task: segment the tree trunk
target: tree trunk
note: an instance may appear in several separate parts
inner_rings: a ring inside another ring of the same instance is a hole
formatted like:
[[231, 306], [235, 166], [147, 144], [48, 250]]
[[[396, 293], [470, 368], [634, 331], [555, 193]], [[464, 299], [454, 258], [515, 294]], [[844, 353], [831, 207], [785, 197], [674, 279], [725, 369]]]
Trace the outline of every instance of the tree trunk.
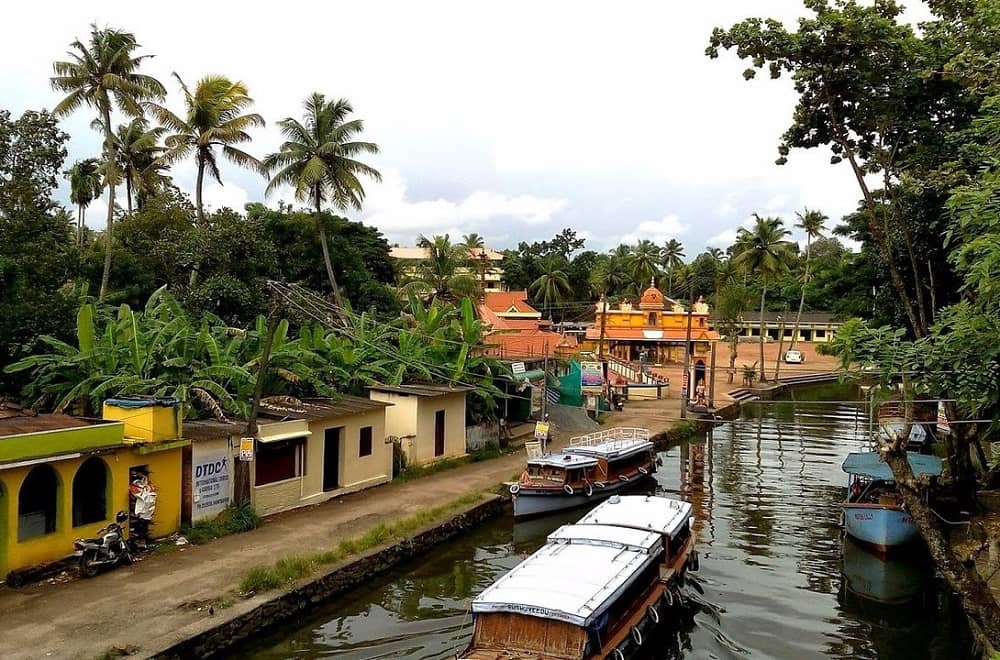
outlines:
[[101, 282], [99, 290], [98, 300], [103, 300], [107, 293], [109, 285], [112, 256], [113, 238], [113, 220], [115, 197], [115, 186], [116, 172], [114, 172], [116, 151], [109, 112], [106, 108], [103, 112], [107, 157], [111, 176], [107, 177], [108, 185], [108, 203], [105, 236], [105, 257]]
[[730, 342], [729, 372], [728, 381], [731, 385], [734, 381], [736, 370], [735, 366], [738, 355], [738, 341], [734, 332], [734, 338]]
[[[278, 309], [272, 309], [269, 318], [266, 333], [258, 366], [258, 370], [247, 428], [247, 437], [255, 438], [259, 430], [257, 421], [260, 403], [267, 374], [273, 341], [278, 326], [280, 322]], [[250, 461], [237, 460], [235, 468], [234, 498], [236, 505], [240, 507], [249, 505], [251, 501], [250, 466]]]
[[779, 333], [779, 341], [776, 362], [774, 380], [776, 383], [779, 379], [779, 375], [782, 355], [784, 328], [784, 317], [782, 316], [779, 326], [778, 335]]
[[131, 172], [126, 172], [125, 182], [126, 186], [127, 212], [130, 217], [133, 211], [133, 205], [132, 201], [133, 197], [132, 192], [132, 177]]
[[807, 285], [809, 281], [810, 269], [811, 245], [811, 234], [807, 233], [807, 245], [805, 271], [803, 281], [799, 305], [794, 326], [792, 338], [789, 346], [789, 350], [793, 350], [799, 334], [801, 317], [804, 307], [804, 299]]
[[[883, 452], [884, 458], [892, 470], [894, 479], [905, 504], [929, 550], [937, 568], [947, 581], [952, 590], [959, 594], [963, 610], [994, 648], [1000, 648], [1000, 607], [987, 585], [974, 566], [966, 566], [951, 548], [942, 530], [939, 520], [925, 500], [925, 487], [916, 480], [908, 462], [904, 443], [898, 443], [899, 447]], [[909, 426], [908, 422], [902, 430], [908, 434]]]
[[204, 226], [205, 222], [205, 217], [203, 207], [203, 198], [202, 193], [205, 163], [203, 158], [200, 153], [197, 158], [198, 166], [196, 184], [196, 203], [197, 221], [200, 226]]
[[764, 350], [765, 336], [765, 329], [764, 318], [765, 310], [766, 288], [766, 284], [762, 284], [762, 291], [760, 308], [759, 327], [760, 336], [759, 339], [760, 371], [759, 382], [763, 383], [767, 382], [765, 370]]
[[337, 282], [332, 264], [325, 228], [322, 221], [321, 214], [321, 199], [319, 186], [314, 189], [314, 200], [316, 207], [316, 217], [324, 264], [337, 309], [337, 314], [342, 320], [344, 317], [344, 308], [342, 296]]
[[76, 240], [78, 248], [82, 248], [83, 242], [83, 208], [84, 208], [82, 204], [78, 204], [77, 213], [77, 231]]
[[845, 128], [833, 111], [833, 104], [827, 92], [828, 105], [836, 143], [842, 148], [863, 195], [869, 214], [869, 230], [889, 270], [891, 282], [899, 297], [915, 335], [919, 338], [927, 334], [920, 324], [900, 273], [886, 235], [878, 225], [875, 209], [875, 200], [864, 178], [864, 173], [857, 161], [853, 147], [847, 138]]
[[931, 301], [931, 321], [936, 323], [937, 315], [936, 286], [935, 281], [932, 262], [929, 257], [926, 262], [929, 276], [929, 289]]
[[673, 267], [670, 267], [668, 275], [668, 289], [667, 296], [670, 297], [672, 296], [672, 285]]

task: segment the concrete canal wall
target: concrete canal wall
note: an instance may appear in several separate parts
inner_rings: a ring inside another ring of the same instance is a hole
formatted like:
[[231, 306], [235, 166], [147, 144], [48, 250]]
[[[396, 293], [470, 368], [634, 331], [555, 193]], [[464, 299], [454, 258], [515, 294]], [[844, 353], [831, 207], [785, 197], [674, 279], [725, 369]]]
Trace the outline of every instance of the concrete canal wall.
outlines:
[[284, 591], [254, 597], [217, 612], [215, 616], [177, 630], [168, 643], [161, 649], [149, 649], [147, 657], [167, 659], [211, 657], [291, 620], [307, 615], [314, 608], [342, 594], [367, 583], [370, 579], [447, 541], [503, 513], [507, 502], [498, 496], [490, 496], [484, 501], [476, 504], [443, 522], [434, 525], [402, 541], [369, 551], [345, 564], [334, 567]]

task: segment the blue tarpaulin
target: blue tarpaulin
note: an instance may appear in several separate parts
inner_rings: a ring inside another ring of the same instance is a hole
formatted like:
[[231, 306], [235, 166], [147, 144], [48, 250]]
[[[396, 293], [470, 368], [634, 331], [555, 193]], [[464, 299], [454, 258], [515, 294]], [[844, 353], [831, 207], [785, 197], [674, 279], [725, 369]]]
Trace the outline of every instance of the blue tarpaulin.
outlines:
[[106, 403], [121, 408], [133, 409], [154, 406], [178, 406], [182, 402], [178, 399], [169, 397], [122, 397], [120, 398], [111, 398], [106, 400]]
[[[876, 452], [867, 452], [865, 453], [852, 453], [847, 456], [842, 467], [846, 473], [865, 477], [869, 479], [890, 481], [894, 479], [891, 469]], [[942, 460], [936, 456], [908, 453], [909, 464], [915, 476], [926, 474], [930, 476], [939, 476], [942, 472]]]

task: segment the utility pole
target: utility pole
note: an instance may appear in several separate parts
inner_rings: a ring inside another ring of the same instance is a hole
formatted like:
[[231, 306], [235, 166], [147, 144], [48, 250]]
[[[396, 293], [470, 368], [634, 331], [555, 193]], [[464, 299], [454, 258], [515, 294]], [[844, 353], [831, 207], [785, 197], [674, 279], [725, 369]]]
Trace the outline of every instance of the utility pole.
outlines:
[[604, 396], [607, 401], [610, 397], [609, 377], [609, 372], [604, 357], [604, 345], [606, 325], [607, 302], [605, 294], [602, 293], [598, 303], [600, 316], [600, 331], [598, 353], [598, 360], [601, 365]]
[[[252, 404], [246, 431], [246, 437], [253, 438], [256, 445], [256, 437], [259, 431], [257, 419], [272, 348], [273, 340], [280, 321], [277, 306], [269, 316], [266, 334], [259, 363]], [[238, 507], [249, 505], [251, 501], [250, 466], [250, 461], [237, 460], [235, 467], [235, 483], [234, 496], [235, 502]]]
[[689, 396], [691, 385], [690, 373], [691, 349], [692, 316], [694, 300], [693, 293], [693, 284], [689, 284], [689, 304], [687, 312], [686, 336], [685, 349], [684, 370], [682, 378], [681, 407], [680, 415], [681, 419], [686, 419]]
[[543, 378], [542, 415], [544, 421], [547, 410], [547, 391], [548, 387], [547, 383], [548, 377], [548, 342], [544, 342], [543, 372], [544, 374]]
[[711, 345], [710, 373], [708, 391], [708, 407], [714, 410], [714, 396], [716, 372], [716, 355], [718, 342], [712, 342]]

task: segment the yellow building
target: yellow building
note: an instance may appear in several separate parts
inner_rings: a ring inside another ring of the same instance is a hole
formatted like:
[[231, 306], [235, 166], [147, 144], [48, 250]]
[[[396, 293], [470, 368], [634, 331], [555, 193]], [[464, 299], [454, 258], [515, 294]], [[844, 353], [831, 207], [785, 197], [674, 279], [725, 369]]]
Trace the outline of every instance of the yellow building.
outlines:
[[690, 314], [680, 303], [666, 298], [657, 288], [650, 286], [642, 295], [636, 308], [627, 300], [615, 307], [604, 301], [598, 302], [594, 326], [587, 329], [583, 349], [599, 353], [603, 345], [603, 353], [630, 362], [644, 361], [648, 364], [661, 364], [684, 361], [688, 327], [690, 322], [692, 355], [703, 360], [709, 356], [714, 342], [719, 340], [719, 334], [709, 328], [709, 307], [700, 300], [694, 304]]
[[[333, 497], [389, 482], [392, 478], [392, 444], [386, 440], [386, 409], [390, 404], [352, 396], [343, 396], [338, 399], [290, 399], [283, 403], [262, 403], [251, 470], [251, 503], [261, 516], [322, 502]], [[234, 482], [233, 464], [238, 459], [240, 438], [245, 434], [246, 422], [197, 421], [186, 424], [185, 436], [193, 441], [184, 458], [185, 521], [213, 517], [232, 502]]]
[[114, 519], [115, 512], [130, 510], [129, 486], [133, 477], [144, 474], [156, 488], [157, 502], [150, 533], [156, 537], [176, 532], [180, 523], [181, 498], [180, 489], [181, 451], [186, 442], [180, 439], [180, 406], [173, 400], [137, 399], [116, 399], [105, 402], [103, 420], [56, 415], [13, 415], [0, 419], [0, 575], [67, 557], [74, 552], [73, 540], [91, 536]]
[[462, 456], [466, 454], [466, 394], [473, 388], [465, 386], [435, 385], [417, 385], [383, 386], [370, 387], [370, 399], [391, 404], [386, 413], [386, 428], [388, 435], [400, 444], [409, 464], [421, 465], [445, 458]]

